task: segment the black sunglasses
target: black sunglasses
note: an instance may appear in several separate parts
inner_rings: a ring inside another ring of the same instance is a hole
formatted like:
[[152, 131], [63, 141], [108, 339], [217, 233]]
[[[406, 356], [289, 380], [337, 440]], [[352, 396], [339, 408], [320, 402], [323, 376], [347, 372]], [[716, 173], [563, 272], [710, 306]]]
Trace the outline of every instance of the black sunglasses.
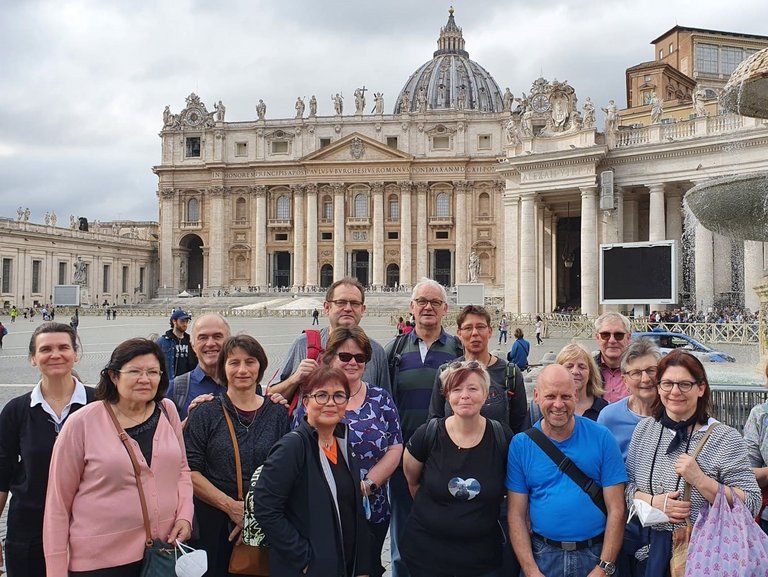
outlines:
[[340, 352], [336, 354], [340, 361], [346, 363], [350, 362], [354, 358], [357, 364], [362, 364], [366, 363], [368, 359], [366, 355], [362, 353], [355, 354], [347, 352]]

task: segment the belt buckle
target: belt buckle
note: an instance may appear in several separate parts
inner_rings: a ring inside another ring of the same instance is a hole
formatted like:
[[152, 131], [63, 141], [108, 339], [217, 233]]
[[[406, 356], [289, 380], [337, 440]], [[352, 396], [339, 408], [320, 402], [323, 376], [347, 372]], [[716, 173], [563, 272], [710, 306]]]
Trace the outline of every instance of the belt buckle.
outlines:
[[577, 549], [577, 543], [575, 542], [561, 542], [561, 548], [565, 551], [576, 551]]

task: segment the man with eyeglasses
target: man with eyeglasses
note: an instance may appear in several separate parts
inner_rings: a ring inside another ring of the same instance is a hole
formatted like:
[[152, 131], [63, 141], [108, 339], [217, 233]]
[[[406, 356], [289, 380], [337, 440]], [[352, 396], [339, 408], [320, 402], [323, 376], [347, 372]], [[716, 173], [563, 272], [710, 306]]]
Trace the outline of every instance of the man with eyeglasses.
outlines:
[[[400, 335], [386, 347], [395, 377], [392, 381], [392, 394], [399, 413], [404, 445], [417, 428], [427, 420], [434, 382], [440, 366], [464, 354], [458, 338], [447, 333], [442, 326], [442, 320], [448, 310], [448, 301], [445, 288], [432, 279], [423, 279], [413, 287], [410, 309], [414, 319], [414, 330], [408, 334]], [[400, 556], [398, 544], [413, 503], [401, 466], [390, 477], [389, 491], [392, 511], [390, 529], [390, 539], [393, 577], [409, 577], [409, 571]]]
[[596, 340], [600, 350], [595, 359], [602, 375], [605, 392], [603, 398], [610, 403], [616, 402], [629, 394], [624, 382], [620, 364], [622, 355], [629, 345], [631, 336], [629, 319], [618, 312], [605, 312], [595, 320]]
[[[356, 278], [346, 277], [333, 283], [327, 291], [323, 309], [329, 320], [329, 326], [320, 329], [320, 340], [323, 350], [327, 344], [329, 336], [335, 328], [358, 326], [365, 312], [365, 289]], [[295, 339], [287, 353], [283, 365], [273, 378], [269, 388], [269, 393], [279, 393], [290, 402], [296, 393], [301, 382], [318, 367], [318, 361], [307, 357], [307, 336], [303, 333]], [[381, 345], [371, 338], [370, 340], [373, 351], [372, 359], [367, 364], [362, 380], [390, 391], [390, 384], [386, 353]]]

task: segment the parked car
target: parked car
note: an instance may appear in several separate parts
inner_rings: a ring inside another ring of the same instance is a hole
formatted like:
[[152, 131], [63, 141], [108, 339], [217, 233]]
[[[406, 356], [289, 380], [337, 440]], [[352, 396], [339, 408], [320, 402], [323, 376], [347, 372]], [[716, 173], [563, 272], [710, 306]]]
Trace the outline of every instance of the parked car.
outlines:
[[671, 351], [680, 348], [691, 353], [697, 357], [703, 362], [716, 362], [720, 363], [729, 362], [736, 362], [733, 356], [723, 352], [714, 350], [689, 336], [681, 333], [662, 331], [654, 331], [650, 332], [638, 332], [632, 333], [632, 338], [642, 337], [646, 337], [654, 340], [664, 356]]

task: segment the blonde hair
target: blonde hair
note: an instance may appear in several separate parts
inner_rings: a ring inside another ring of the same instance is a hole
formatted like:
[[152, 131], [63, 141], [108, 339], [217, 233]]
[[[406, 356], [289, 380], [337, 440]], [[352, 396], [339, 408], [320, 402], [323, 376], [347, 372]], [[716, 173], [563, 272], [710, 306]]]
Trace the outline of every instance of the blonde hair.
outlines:
[[575, 361], [582, 360], [587, 364], [589, 371], [589, 377], [585, 385], [584, 389], [587, 395], [597, 397], [602, 396], [605, 392], [603, 388], [602, 377], [596, 362], [586, 349], [575, 343], [571, 343], [562, 348], [556, 358], [555, 363], [562, 365], [570, 361]]

